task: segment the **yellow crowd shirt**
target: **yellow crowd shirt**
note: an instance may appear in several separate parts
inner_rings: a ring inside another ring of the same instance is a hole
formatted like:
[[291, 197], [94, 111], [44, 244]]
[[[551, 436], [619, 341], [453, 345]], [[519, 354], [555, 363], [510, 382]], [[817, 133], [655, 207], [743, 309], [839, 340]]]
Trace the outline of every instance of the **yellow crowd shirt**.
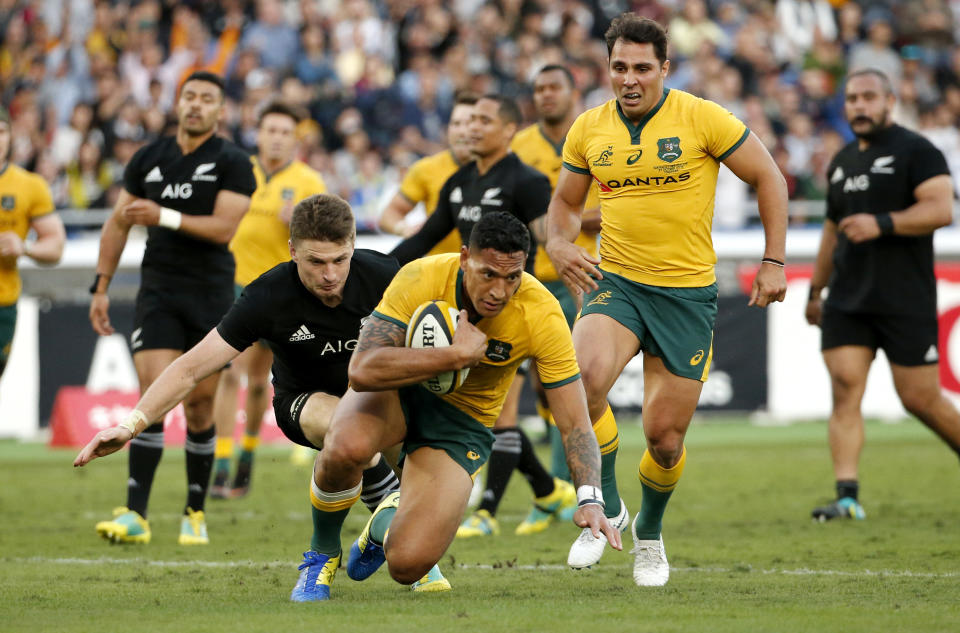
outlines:
[[[545, 174], [550, 181], [551, 191], [555, 190], [562, 165], [563, 142], [556, 146], [544, 133], [540, 125], [535, 123], [516, 134], [511, 143], [511, 150], [525, 163]], [[546, 252], [543, 244], [539, 243], [534, 264], [534, 275], [543, 282], [557, 281], [559, 277]], [[575, 243], [584, 248], [595, 257], [598, 252], [597, 237], [595, 233], [581, 232]], [[591, 184], [583, 209], [592, 209], [600, 206], [597, 187]]]
[[[32, 220], [53, 212], [54, 206], [49, 186], [41, 176], [29, 172], [15, 165], [9, 163], [0, 174], [0, 232], [14, 231], [21, 239], [25, 239], [29, 231]], [[0, 257], [0, 307], [16, 304], [21, 290], [21, 281], [17, 268], [17, 257]]]
[[[580, 376], [570, 332], [558, 302], [536, 278], [524, 272], [520, 287], [501, 312], [494, 318], [484, 318], [474, 324], [489, 337], [486, 356], [477, 367], [471, 368], [464, 384], [456, 392], [438, 396], [488, 427], [492, 427], [498, 416], [517, 369], [525, 358], [534, 357], [544, 388], [555, 388], [577, 380]], [[373, 315], [406, 329], [413, 312], [424, 302], [441, 299], [461, 309], [465, 307], [459, 254], [444, 254], [415, 260], [404, 266], [389, 285]]]
[[[420, 159], [409, 168], [400, 186], [400, 193], [410, 202], [415, 205], [422, 202], [427, 216], [433, 213], [437, 205], [440, 191], [445, 183], [461, 166], [456, 161], [451, 151], [448, 149], [433, 155]], [[461, 240], [457, 230], [453, 230], [430, 250], [426, 255], [432, 255], [444, 253], [459, 253], [461, 246]]]
[[249, 209], [243, 217], [229, 246], [236, 260], [235, 282], [244, 287], [268, 270], [290, 259], [288, 244], [290, 227], [279, 218], [281, 211], [294, 206], [303, 199], [312, 195], [326, 192], [326, 186], [320, 174], [299, 160], [294, 160], [268, 177], [256, 157], [251, 157], [257, 187], [251, 197]]
[[615, 99], [579, 115], [568, 134], [563, 151], [563, 166], [577, 173], [592, 175], [599, 189], [602, 213], [601, 246], [601, 268], [643, 284], [670, 287], [704, 287], [714, 282], [716, 257], [711, 236], [718, 164], [744, 143], [750, 132], [742, 122], [717, 104], [677, 90], [665, 90], [659, 102], [636, 126], [628, 120]]

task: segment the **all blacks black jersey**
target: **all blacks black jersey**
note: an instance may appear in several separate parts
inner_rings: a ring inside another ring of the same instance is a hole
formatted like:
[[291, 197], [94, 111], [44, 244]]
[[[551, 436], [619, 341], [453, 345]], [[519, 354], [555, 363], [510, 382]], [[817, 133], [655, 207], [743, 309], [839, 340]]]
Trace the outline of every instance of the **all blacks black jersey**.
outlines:
[[240, 352], [262, 338], [274, 353], [273, 383], [277, 392], [296, 393], [319, 391], [342, 397], [348, 385], [347, 369], [351, 355], [356, 346], [361, 326], [380, 301], [384, 291], [400, 267], [393, 257], [365, 249], [356, 249], [352, 257], [341, 304], [333, 308], [327, 306], [302, 285], [295, 262], [285, 262], [268, 271], [245, 287], [242, 294], [216, 327], [223, 340]]
[[[541, 172], [527, 165], [511, 152], [480, 176], [475, 161], [463, 166], [447, 180], [440, 192], [436, 208], [419, 232], [401, 243], [391, 252], [402, 265], [422, 256], [455, 228], [459, 231], [463, 244], [468, 244], [472, 229], [484, 214], [499, 211], [510, 213], [526, 224], [546, 213], [550, 201], [551, 191], [549, 179]], [[537, 243], [531, 234], [531, 249], [527, 264], [532, 266]]]
[[[842, 232], [838, 232], [826, 304], [841, 311], [889, 314], [929, 314], [936, 311], [936, 284], [934, 274], [933, 235], [913, 236], [887, 235], [859, 244], [851, 243]], [[916, 203], [914, 188], [932, 177], [949, 173], [945, 159], [940, 151], [922, 136], [897, 125], [893, 125], [871, 140], [869, 147], [860, 151], [857, 139], [839, 151], [828, 168], [827, 218], [837, 223], [847, 216], [859, 213], [880, 214], [903, 210]]]
[[[250, 157], [241, 148], [215, 135], [185, 156], [172, 135], [157, 140], [140, 149], [132, 158], [124, 171], [124, 188], [134, 196], [151, 200], [162, 206], [190, 215], [212, 215], [218, 192], [225, 189], [250, 197], [256, 188]], [[226, 244], [217, 244], [163, 227], [153, 226], [147, 228], [148, 238], [140, 272], [145, 285], [154, 282], [180, 286], [233, 285], [235, 261]]]

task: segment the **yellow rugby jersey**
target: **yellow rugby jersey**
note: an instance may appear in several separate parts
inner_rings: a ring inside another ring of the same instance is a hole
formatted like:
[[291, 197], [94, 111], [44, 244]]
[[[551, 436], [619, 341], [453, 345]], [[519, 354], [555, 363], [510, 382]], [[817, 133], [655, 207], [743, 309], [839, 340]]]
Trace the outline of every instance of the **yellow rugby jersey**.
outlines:
[[[400, 193], [412, 203], [415, 204], [423, 202], [427, 217], [433, 213], [437, 205], [440, 191], [445, 183], [461, 166], [456, 161], [451, 151], [448, 149], [441, 152], [421, 159], [414, 163], [408, 170], [400, 185]], [[444, 253], [459, 253], [461, 246], [461, 240], [457, 230], [453, 230], [427, 253], [427, 256]]]
[[564, 166], [574, 172], [591, 175], [598, 185], [602, 211], [601, 268], [643, 284], [671, 287], [704, 287], [714, 282], [716, 257], [711, 236], [718, 165], [745, 141], [750, 132], [742, 122], [717, 104], [678, 90], [665, 90], [659, 103], [635, 126], [622, 114], [616, 98], [579, 116], [566, 137], [563, 158]]
[[[544, 134], [539, 123], [526, 128], [515, 135], [511, 143], [511, 150], [524, 162], [545, 174], [550, 181], [551, 191], [555, 190], [562, 165], [563, 143], [556, 145]], [[538, 244], [534, 267], [534, 274], [540, 281], [549, 282], [558, 280], [559, 276], [546, 253], [544, 245]], [[584, 248], [595, 257], [598, 252], [597, 235], [581, 232], [575, 243]], [[590, 209], [598, 207], [600, 203], [596, 185], [591, 185], [583, 208]]]
[[[554, 388], [570, 383], [580, 377], [570, 332], [559, 304], [546, 288], [530, 274], [524, 273], [519, 289], [500, 314], [491, 319], [483, 318], [475, 325], [489, 337], [486, 357], [477, 367], [471, 368], [465, 383], [456, 392], [438, 396], [488, 427], [492, 427], [498, 416], [517, 369], [525, 358], [534, 357], [544, 388]], [[463, 308], [462, 275], [457, 254], [444, 254], [415, 260], [404, 266], [389, 285], [373, 315], [406, 328], [413, 313], [423, 302], [442, 299], [459, 308]]]
[[267, 271], [290, 258], [288, 244], [290, 227], [278, 218], [280, 213], [285, 207], [292, 207], [308, 196], [327, 192], [326, 187], [321, 175], [301, 161], [295, 160], [268, 177], [256, 157], [251, 157], [257, 186], [251, 197], [249, 209], [241, 220], [229, 246], [234, 255], [236, 263], [235, 281], [244, 287]]
[[[13, 231], [22, 239], [26, 239], [33, 219], [46, 215], [54, 211], [54, 205], [49, 186], [41, 176], [29, 172], [16, 165], [9, 164], [0, 174], [0, 232]], [[17, 302], [21, 289], [21, 281], [17, 267], [17, 257], [0, 257], [0, 306], [8, 306]]]

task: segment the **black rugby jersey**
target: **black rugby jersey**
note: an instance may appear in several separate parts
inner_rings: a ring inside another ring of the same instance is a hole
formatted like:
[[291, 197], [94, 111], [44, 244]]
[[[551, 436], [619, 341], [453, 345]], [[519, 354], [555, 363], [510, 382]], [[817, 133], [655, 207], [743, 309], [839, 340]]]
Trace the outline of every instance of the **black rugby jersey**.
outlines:
[[394, 257], [366, 249], [356, 249], [352, 257], [342, 302], [332, 309], [305, 288], [300, 279], [294, 262], [285, 262], [268, 271], [245, 287], [244, 291], [216, 328], [223, 340], [241, 352], [259, 339], [264, 339], [274, 354], [273, 381], [276, 391], [290, 393], [320, 391], [342, 397], [348, 385], [347, 367], [352, 353], [356, 346], [362, 321], [372, 313], [399, 267]]
[[[838, 232], [826, 304], [841, 311], [889, 314], [929, 314], [936, 311], [936, 284], [934, 274], [933, 235], [913, 236], [886, 235], [860, 244], [851, 243], [843, 233]], [[835, 157], [828, 168], [827, 218], [837, 223], [849, 215], [860, 213], [880, 214], [903, 210], [916, 203], [913, 190], [931, 177], [950, 173], [944, 157], [926, 138], [895, 124], [879, 133], [867, 149], [860, 151], [857, 139], [844, 147]]]
[[[418, 233], [403, 241], [391, 252], [402, 265], [422, 256], [456, 227], [464, 244], [468, 244], [471, 231], [483, 214], [499, 211], [510, 213], [526, 224], [545, 214], [550, 201], [551, 191], [549, 179], [541, 172], [527, 165], [511, 152], [491, 167], [484, 175], [480, 177], [475, 161], [463, 166], [448, 179], [441, 190], [435, 210]], [[536, 241], [531, 233], [531, 247], [527, 267], [532, 266], [536, 249]]]
[[[229, 141], [213, 136], [189, 154], [184, 155], [173, 136], [161, 138], [140, 149], [132, 158], [124, 172], [124, 188], [133, 196], [149, 199], [160, 205], [188, 215], [212, 215], [219, 190], [228, 190], [247, 196], [254, 192], [256, 184], [249, 155]], [[234, 260], [226, 244], [217, 244], [159, 226], [147, 227], [148, 237], [141, 268], [143, 282], [173, 283], [178, 286], [233, 285]]]

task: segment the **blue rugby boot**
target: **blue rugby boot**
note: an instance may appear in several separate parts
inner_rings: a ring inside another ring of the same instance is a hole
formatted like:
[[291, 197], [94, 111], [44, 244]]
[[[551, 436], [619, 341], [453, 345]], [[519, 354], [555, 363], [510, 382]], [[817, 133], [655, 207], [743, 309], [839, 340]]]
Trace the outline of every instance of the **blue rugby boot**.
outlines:
[[291, 601], [302, 602], [330, 600], [330, 586], [341, 560], [341, 555], [332, 556], [325, 554], [321, 554], [311, 550], [303, 553], [304, 561], [299, 565], [300, 575], [290, 597]]
[[835, 518], [862, 520], [866, 518], [865, 512], [859, 502], [851, 497], [844, 497], [828, 505], [815, 508], [812, 512], [812, 518], [820, 522], [824, 522]]
[[387, 509], [397, 509], [399, 502], [399, 492], [394, 492], [384, 498], [374, 511], [367, 523], [355, 542], [351, 545], [348, 562], [346, 567], [348, 576], [352, 579], [358, 581], [364, 580], [373, 574], [385, 561], [385, 553], [382, 545], [376, 544], [371, 538], [371, 528], [376, 517]]
[[444, 577], [437, 565], [434, 565], [427, 574], [411, 586], [413, 591], [422, 593], [431, 592], [439, 592], [448, 591], [452, 589], [450, 582]]

